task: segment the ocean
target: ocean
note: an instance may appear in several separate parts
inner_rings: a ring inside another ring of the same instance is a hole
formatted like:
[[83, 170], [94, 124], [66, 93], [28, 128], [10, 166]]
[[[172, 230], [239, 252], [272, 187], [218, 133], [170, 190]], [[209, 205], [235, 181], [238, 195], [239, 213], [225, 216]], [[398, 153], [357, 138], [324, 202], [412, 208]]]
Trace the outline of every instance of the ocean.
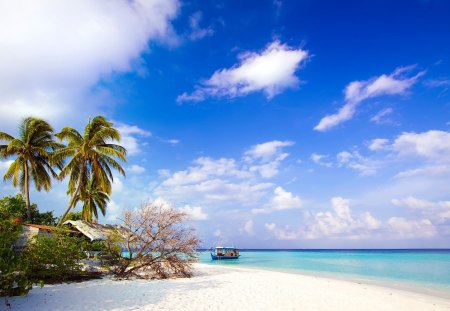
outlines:
[[448, 297], [450, 296], [450, 249], [415, 249], [405, 250], [400, 250], [240, 250], [241, 257], [237, 260], [211, 260], [209, 251], [201, 251], [200, 256], [200, 262], [208, 264], [255, 268], [281, 271], [291, 273], [300, 273], [319, 276], [346, 279], [361, 282], [373, 283], [398, 288], [411, 290]]

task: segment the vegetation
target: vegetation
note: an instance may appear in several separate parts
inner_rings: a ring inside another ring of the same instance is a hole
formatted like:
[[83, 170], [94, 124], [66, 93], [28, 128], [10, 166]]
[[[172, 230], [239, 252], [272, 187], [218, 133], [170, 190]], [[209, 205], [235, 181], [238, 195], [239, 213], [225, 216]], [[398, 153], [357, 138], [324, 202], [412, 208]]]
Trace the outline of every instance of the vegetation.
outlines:
[[[1, 199], [0, 200], [0, 219], [9, 219], [18, 218], [27, 219], [27, 212], [26, 203], [24, 199], [22, 194], [18, 194], [15, 196], [7, 196]], [[38, 211], [37, 205], [33, 203], [30, 206], [31, 214], [31, 218], [30, 222], [34, 224], [40, 224], [52, 226], [56, 225], [56, 218], [54, 216], [52, 211], [42, 213]]]
[[[185, 227], [183, 223], [187, 217], [185, 213], [165, 206], [150, 204], [145, 204], [138, 210], [124, 212], [123, 229], [112, 235], [107, 243], [110, 253], [110, 258], [112, 262], [111, 271], [117, 278], [129, 278], [134, 277], [147, 279], [152, 278], [189, 277], [192, 273], [192, 263], [198, 260], [196, 250], [200, 242], [194, 233], [193, 229]], [[127, 257], [121, 256], [124, 248], [127, 252]]]
[[93, 214], [96, 218], [98, 214], [97, 209], [104, 215], [105, 211], [104, 207], [109, 199], [111, 192], [111, 184], [113, 177], [111, 169], [115, 169], [121, 174], [125, 176], [125, 172], [121, 166], [116, 160], [126, 161], [126, 149], [119, 145], [110, 142], [120, 141], [120, 133], [114, 128], [112, 123], [107, 121], [103, 116], [97, 116], [85, 126], [83, 135], [71, 127], [64, 127], [61, 132], [55, 135], [61, 140], [69, 142], [67, 146], [56, 151], [55, 158], [58, 161], [63, 161], [68, 158], [71, 158], [62, 169], [60, 175], [61, 179], [69, 175], [68, 193], [71, 197], [69, 205], [65, 212], [59, 221], [61, 225], [70, 210], [75, 207], [78, 202], [83, 202], [83, 219], [92, 219]]
[[5, 145], [0, 145], [0, 159], [6, 159], [10, 157], [16, 157], [4, 175], [4, 180], [11, 180], [14, 187], [20, 186], [21, 191], [25, 199], [28, 221], [31, 221], [31, 207], [29, 195], [29, 189], [31, 181], [39, 192], [42, 189], [49, 191], [51, 187], [51, 176], [55, 178], [58, 177], [53, 168], [55, 163], [52, 156], [53, 151], [63, 146], [53, 140], [53, 128], [46, 121], [36, 118], [25, 118], [19, 128], [19, 137], [15, 138], [7, 133], [0, 132], [0, 139], [9, 142]]
[[39, 235], [34, 237], [33, 243], [29, 243], [28, 247], [23, 251], [22, 256], [24, 261], [30, 268], [29, 272], [33, 279], [40, 280], [51, 283], [65, 281], [77, 278], [83, 274], [80, 263], [86, 256], [83, 250], [84, 238], [70, 236], [62, 230], [60, 232], [56, 232], [49, 236]]
[[32, 287], [32, 282], [29, 276], [28, 267], [22, 260], [20, 255], [14, 252], [13, 245], [14, 241], [20, 233], [21, 228], [10, 221], [0, 218], [0, 296], [26, 295]]

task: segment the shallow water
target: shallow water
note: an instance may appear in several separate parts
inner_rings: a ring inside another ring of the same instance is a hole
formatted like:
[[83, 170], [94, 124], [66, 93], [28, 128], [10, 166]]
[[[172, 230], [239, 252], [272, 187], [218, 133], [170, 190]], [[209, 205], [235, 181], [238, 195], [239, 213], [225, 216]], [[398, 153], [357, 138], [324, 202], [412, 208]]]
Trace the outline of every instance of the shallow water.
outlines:
[[440, 294], [444, 296], [450, 296], [450, 250], [241, 250], [241, 257], [237, 260], [212, 261], [208, 250], [200, 253], [200, 262], [209, 264], [237, 266], [277, 270], [293, 273], [303, 273], [366, 281], [391, 285], [396, 287], [413, 288], [423, 292]]

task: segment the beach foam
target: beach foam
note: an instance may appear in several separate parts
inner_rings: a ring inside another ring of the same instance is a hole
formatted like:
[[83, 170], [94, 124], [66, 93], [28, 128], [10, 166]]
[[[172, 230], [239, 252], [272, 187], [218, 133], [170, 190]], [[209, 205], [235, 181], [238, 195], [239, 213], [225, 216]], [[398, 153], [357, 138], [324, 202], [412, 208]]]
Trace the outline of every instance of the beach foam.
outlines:
[[148, 281], [141, 280], [127, 281], [114, 281], [108, 278], [80, 283], [53, 285], [33, 289], [26, 297], [14, 297], [10, 299], [12, 310], [159, 310], [324, 310], [412, 310], [450, 310], [450, 300], [416, 293], [360, 283], [295, 274], [243, 268], [227, 267], [197, 264], [195, 276], [189, 279], [179, 279]]

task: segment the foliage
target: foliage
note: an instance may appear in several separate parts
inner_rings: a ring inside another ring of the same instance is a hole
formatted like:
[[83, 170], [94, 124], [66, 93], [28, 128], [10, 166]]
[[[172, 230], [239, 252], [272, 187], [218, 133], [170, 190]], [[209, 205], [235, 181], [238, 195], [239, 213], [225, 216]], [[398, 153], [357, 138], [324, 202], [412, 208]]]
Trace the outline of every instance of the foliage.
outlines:
[[[185, 213], [166, 206], [151, 204], [143, 204], [139, 210], [128, 211], [124, 213], [123, 228], [112, 235], [107, 243], [111, 260], [113, 264], [111, 268], [112, 273], [118, 278], [146, 278], [190, 277], [192, 273], [192, 263], [198, 260], [196, 250], [200, 242], [192, 229], [184, 226], [184, 221], [188, 218]], [[127, 251], [127, 256], [122, 257], [122, 250]]]
[[21, 260], [20, 255], [14, 252], [13, 247], [14, 241], [20, 233], [21, 229], [20, 227], [7, 220], [0, 220], [0, 296], [4, 296], [25, 295], [32, 287], [32, 282], [28, 277], [28, 266]]
[[[27, 218], [27, 214], [26, 203], [24, 199], [22, 194], [18, 194], [15, 196], [7, 196], [0, 199], [0, 219], [8, 219], [20, 217], [20, 218], [25, 219]], [[31, 223], [35, 224], [52, 225], [56, 225], [56, 219], [53, 215], [52, 211], [41, 213], [39, 211], [36, 204], [30, 204], [31, 216]]]
[[25, 198], [28, 220], [31, 221], [31, 206], [29, 196], [29, 190], [30, 184], [32, 181], [38, 191], [43, 189], [49, 191], [51, 187], [51, 176], [58, 177], [53, 168], [56, 165], [60, 165], [62, 161], [53, 161], [53, 151], [63, 146], [53, 140], [53, 129], [50, 124], [43, 120], [36, 118], [26, 118], [21, 123], [19, 129], [19, 137], [15, 138], [7, 133], [0, 132], [0, 140], [6, 141], [7, 145], [0, 145], [0, 159], [5, 159], [11, 157], [16, 157], [7, 170], [4, 176], [4, 180], [11, 180], [14, 187], [20, 186], [21, 191]]
[[103, 191], [98, 183], [95, 178], [91, 178], [89, 182], [83, 195], [80, 193], [76, 194], [73, 199], [73, 203], [74, 207], [79, 201], [83, 202], [83, 207], [82, 212], [81, 219], [88, 221], [92, 221], [92, 215], [98, 220], [98, 210], [100, 210], [103, 216], [105, 215], [107, 203], [109, 202], [109, 197], [107, 193]]
[[51, 236], [38, 235], [34, 237], [34, 242], [29, 244], [23, 252], [23, 259], [30, 267], [30, 273], [34, 280], [42, 280], [45, 282], [53, 282], [66, 281], [74, 278], [82, 273], [80, 261], [86, 257], [83, 251], [84, 238], [69, 236], [66, 232], [56, 232]]
[[[113, 177], [111, 169], [115, 169], [121, 174], [125, 176], [125, 173], [122, 167], [116, 160], [126, 161], [126, 149], [119, 145], [110, 142], [120, 141], [120, 134], [118, 130], [114, 128], [112, 123], [107, 121], [103, 116], [97, 116], [85, 126], [83, 135], [71, 127], [65, 127], [56, 135], [60, 140], [68, 142], [67, 146], [56, 151], [55, 156], [55, 161], [63, 161], [69, 158], [68, 163], [61, 169], [60, 178], [64, 178], [69, 175], [68, 194], [72, 197], [67, 209], [59, 221], [60, 225], [65, 219], [67, 214], [79, 201], [84, 202], [89, 201], [92, 190], [106, 194], [101, 200], [106, 201], [111, 193], [111, 184]], [[101, 208], [101, 204], [84, 204], [84, 210], [83, 219], [92, 218], [92, 214], [97, 215], [97, 207], [104, 214], [105, 210]]]
[[83, 219], [82, 218], [82, 213], [81, 211], [79, 212], [71, 212], [67, 213], [66, 218], [65, 216], [65, 220], [71, 220], [75, 221]]

